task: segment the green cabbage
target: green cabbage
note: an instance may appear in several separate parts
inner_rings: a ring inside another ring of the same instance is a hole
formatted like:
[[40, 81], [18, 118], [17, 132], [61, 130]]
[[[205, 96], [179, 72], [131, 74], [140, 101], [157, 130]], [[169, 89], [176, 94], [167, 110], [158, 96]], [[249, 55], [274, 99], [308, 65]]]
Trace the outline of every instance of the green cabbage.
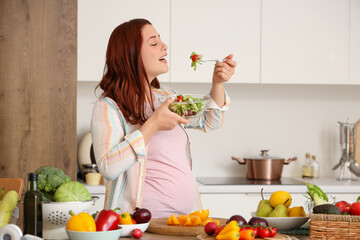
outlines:
[[64, 202], [83, 201], [87, 201], [92, 199], [91, 195], [85, 186], [78, 182], [73, 181], [71, 182], [65, 183], [60, 186], [56, 191], [54, 195], [54, 198], [55, 202]]

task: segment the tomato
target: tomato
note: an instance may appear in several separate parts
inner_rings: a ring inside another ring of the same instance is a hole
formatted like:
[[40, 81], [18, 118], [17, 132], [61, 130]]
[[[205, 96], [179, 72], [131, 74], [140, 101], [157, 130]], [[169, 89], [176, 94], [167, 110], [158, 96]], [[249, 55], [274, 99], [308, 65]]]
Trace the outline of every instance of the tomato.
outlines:
[[198, 59], [198, 55], [196, 54], [195, 53], [192, 57], [192, 61], [194, 61], [194, 62]]
[[178, 102], [183, 102], [183, 97], [180, 95], [178, 95], [175, 101]]
[[240, 234], [240, 238], [238, 239], [243, 240], [253, 240], [255, 237], [255, 233], [254, 235], [253, 229], [246, 229], [248, 230], [243, 230], [239, 232]]
[[131, 220], [133, 224], [137, 224], [137, 222], [133, 219], [131, 219]]
[[350, 215], [360, 215], [360, 202], [355, 202], [351, 204], [349, 210]]
[[271, 231], [270, 237], [274, 237], [277, 233], [277, 230], [274, 226], [273, 228], [272, 226]]
[[139, 229], [136, 229], [132, 230], [131, 234], [134, 238], [138, 239], [142, 237], [142, 231]]
[[345, 206], [346, 207], [350, 207], [351, 204], [346, 201], [339, 201], [342, 202]]
[[255, 237], [255, 238], [258, 237], [259, 233], [259, 232], [258, 228], [254, 227], [253, 230]]
[[271, 231], [267, 228], [263, 228], [259, 233], [259, 235], [261, 238], [265, 238], [270, 237], [271, 233]]

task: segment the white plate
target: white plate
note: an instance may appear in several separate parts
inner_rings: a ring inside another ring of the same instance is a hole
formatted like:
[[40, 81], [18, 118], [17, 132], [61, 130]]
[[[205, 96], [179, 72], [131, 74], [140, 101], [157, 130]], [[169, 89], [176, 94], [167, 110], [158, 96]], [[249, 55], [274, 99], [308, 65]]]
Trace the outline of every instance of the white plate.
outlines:
[[[277, 230], [283, 231], [286, 230], [291, 230], [300, 227], [305, 224], [308, 220], [309, 218], [308, 213], [306, 217], [260, 217], [268, 221], [269, 226], [277, 227]], [[256, 212], [251, 212], [251, 216], [253, 217], [257, 217], [256, 214]]]

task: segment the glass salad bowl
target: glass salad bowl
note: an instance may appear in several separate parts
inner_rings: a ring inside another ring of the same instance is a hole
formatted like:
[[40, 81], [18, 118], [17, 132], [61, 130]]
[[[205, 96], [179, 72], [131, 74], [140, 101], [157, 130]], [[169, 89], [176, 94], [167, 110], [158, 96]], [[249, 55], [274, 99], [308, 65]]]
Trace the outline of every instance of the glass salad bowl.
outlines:
[[210, 99], [210, 95], [208, 93], [207, 95], [203, 94], [175, 94], [171, 95], [168, 95], [159, 97], [160, 102], [165, 102], [167, 98], [171, 98], [175, 100], [169, 104], [169, 110], [173, 112], [186, 119], [195, 118], [202, 114], [204, 112], [207, 101]]

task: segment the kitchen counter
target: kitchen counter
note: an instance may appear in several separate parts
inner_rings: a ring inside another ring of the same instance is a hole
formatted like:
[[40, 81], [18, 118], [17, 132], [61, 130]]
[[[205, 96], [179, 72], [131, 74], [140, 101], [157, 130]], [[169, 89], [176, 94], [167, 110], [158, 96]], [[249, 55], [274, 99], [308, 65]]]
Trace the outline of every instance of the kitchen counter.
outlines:
[[[205, 185], [198, 182], [198, 186], [200, 194], [204, 194], [215, 193], [219, 194], [224, 193], [237, 193], [242, 194], [255, 193], [259, 193], [259, 189], [264, 188], [264, 193], [271, 193], [275, 191], [279, 190], [280, 187], [282, 191], [287, 191], [290, 193], [305, 193], [307, 189], [306, 186], [301, 184], [301, 182], [306, 182], [317, 185], [322, 188], [323, 191], [330, 194], [334, 193], [338, 194], [345, 193], [349, 194], [353, 193], [356, 194], [360, 193], [360, 180], [351, 182], [343, 181], [339, 181], [334, 178], [329, 178], [309, 179], [305, 180], [300, 178], [293, 178], [299, 182], [299, 184], [285, 185], [258, 185], [254, 184], [232, 185]], [[85, 184], [91, 194], [98, 195], [105, 194], [105, 186], [103, 185], [94, 186]]]
[[334, 193], [338, 194], [345, 193], [349, 194], [354, 193], [360, 193], [360, 180], [351, 182], [343, 181], [339, 181], [334, 178], [305, 179], [299, 178], [293, 179], [299, 181], [299, 184], [284, 185], [284, 184], [279, 185], [255, 184], [231, 185], [205, 185], [198, 182], [198, 186], [200, 194], [209, 194], [214, 193], [218, 194], [225, 193], [239, 194], [258, 193], [261, 188], [264, 188], [264, 193], [271, 193], [275, 191], [281, 190], [286, 191], [290, 193], [304, 193], [307, 191], [307, 187], [301, 183], [305, 182], [318, 185], [323, 191], [330, 194]]

